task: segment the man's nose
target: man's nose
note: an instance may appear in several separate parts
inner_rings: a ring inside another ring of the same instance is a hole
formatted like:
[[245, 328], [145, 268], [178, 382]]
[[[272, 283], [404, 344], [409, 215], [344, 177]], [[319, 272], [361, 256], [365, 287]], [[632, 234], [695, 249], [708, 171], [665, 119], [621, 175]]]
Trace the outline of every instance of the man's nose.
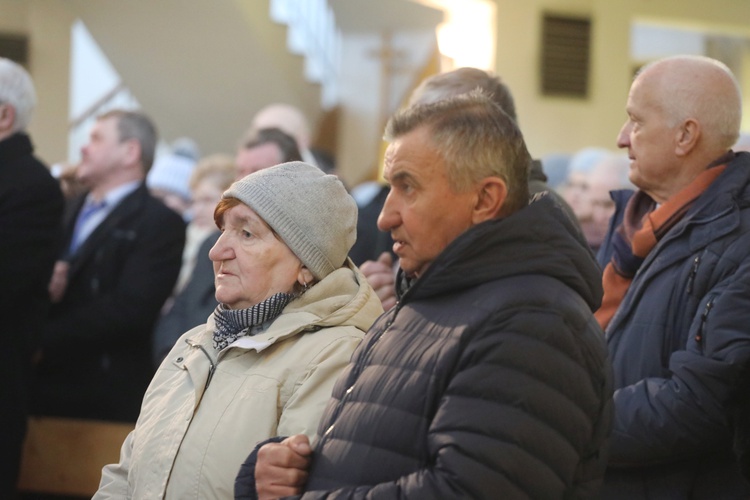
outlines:
[[618, 148], [625, 148], [629, 147], [630, 143], [629, 139], [631, 126], [627, 121], [622, 127], [618, 135], [617, 140], [617, 144]]
[[385, 232], [389, 232], [400, 224], [397, 210], [395, 208], [395, 203], [392, 199], [392, 194], [389, 192], [377, 221], [378, 229]]

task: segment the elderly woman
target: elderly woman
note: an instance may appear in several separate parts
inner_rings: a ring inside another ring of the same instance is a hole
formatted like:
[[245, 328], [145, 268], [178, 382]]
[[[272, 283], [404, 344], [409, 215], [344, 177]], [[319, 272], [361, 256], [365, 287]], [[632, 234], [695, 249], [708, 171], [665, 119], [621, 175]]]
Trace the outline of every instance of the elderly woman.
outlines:
[[304, 433], [313, 436], [339, 371], [344, 368], [357, 344], [382, 310], [379, 300], [347, 255], [355, 240], [356, 205], [337, 178], [298, 161], [256, 172], [232, 184], [215, 209], [215, 220], [222, 233], [209, 255], [214, 265], [218, 306], [206, 324], [185, 332], [160, 366], [145, 395], [137, 425], [124, 442], [119, 463], [105, 466], [96, 498], [233, 498], [234, 479], [248, 451], [258, 442], [272, 436]]

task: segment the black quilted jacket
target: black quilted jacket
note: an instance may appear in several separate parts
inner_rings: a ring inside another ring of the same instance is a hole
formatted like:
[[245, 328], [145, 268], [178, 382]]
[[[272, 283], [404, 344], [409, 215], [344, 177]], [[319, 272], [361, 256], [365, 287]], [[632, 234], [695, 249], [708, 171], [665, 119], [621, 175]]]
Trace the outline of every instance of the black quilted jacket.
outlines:
[[605, 445], [611, 422], [611, 376], [603, 336], [592, 315], [602, 297], [599, 269], [584, 242], [573, 237], [568, 219], [547, 196], [510, 217], [477, 225], [453, 242], [401, 297], [398, 305], [375, 322], [338, 381], [322, 420], [305, 498], [473, 498], [585, 498], [595, 496], [606, 465]]

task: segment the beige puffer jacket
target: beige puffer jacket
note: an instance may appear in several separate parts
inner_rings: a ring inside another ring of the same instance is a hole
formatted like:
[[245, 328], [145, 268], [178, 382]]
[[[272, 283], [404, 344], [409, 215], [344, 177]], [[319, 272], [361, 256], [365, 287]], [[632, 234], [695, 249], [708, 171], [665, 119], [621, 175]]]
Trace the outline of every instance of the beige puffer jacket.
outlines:
[[124, 442], [119, 463], [104, 467], [101, 483], [94, 499], [117, 498], [153, 499], [233, 498], [234, 480], [241, 464], [257, 442], [278, 435], [307, 434], [312, 438], [339, 373], [347, 364], [353, 351], [369, 327], [382, 312], [380, 302], [362, 274], [348, 261], [347, 266], [332, 273], [286, 307], [279, 317], [253, 336], [242, 337], [219, 353], [212, 346], [213, 316], [209, 318], [208, 324], [192, 329], [181, 337], [159, 368], [146, 393], [136, 427]]

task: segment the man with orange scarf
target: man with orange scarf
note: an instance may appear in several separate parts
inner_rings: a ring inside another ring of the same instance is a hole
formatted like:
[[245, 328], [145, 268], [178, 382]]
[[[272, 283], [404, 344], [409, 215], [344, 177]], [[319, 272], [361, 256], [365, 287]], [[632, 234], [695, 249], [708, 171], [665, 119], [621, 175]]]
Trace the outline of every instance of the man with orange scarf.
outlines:
[[750, 358], [750, 155], [730, 150], [738, 137], [741, 118], [741, 97], [738, 83], [729, 69], [717, 60], [696, 56], [676, 56], [650, 63], [639, 72], [631, 86], [626, 109], [628, 116], [616, 143], [627, 150], [631, 161], [630, 180], [640, 189], [627, 199], [620, 224], [613, 226], [605, 242], [610, 258], [603, 271], [604, 299], [596, 318], [605, 330], [615, 376], [615, 421], [611, 439], [610, 459], [602, 499], [670, 498], [748, 498], [750, 490], [733, 451], [743, 440], [735, 418], [750, 397], [745, 374]]

